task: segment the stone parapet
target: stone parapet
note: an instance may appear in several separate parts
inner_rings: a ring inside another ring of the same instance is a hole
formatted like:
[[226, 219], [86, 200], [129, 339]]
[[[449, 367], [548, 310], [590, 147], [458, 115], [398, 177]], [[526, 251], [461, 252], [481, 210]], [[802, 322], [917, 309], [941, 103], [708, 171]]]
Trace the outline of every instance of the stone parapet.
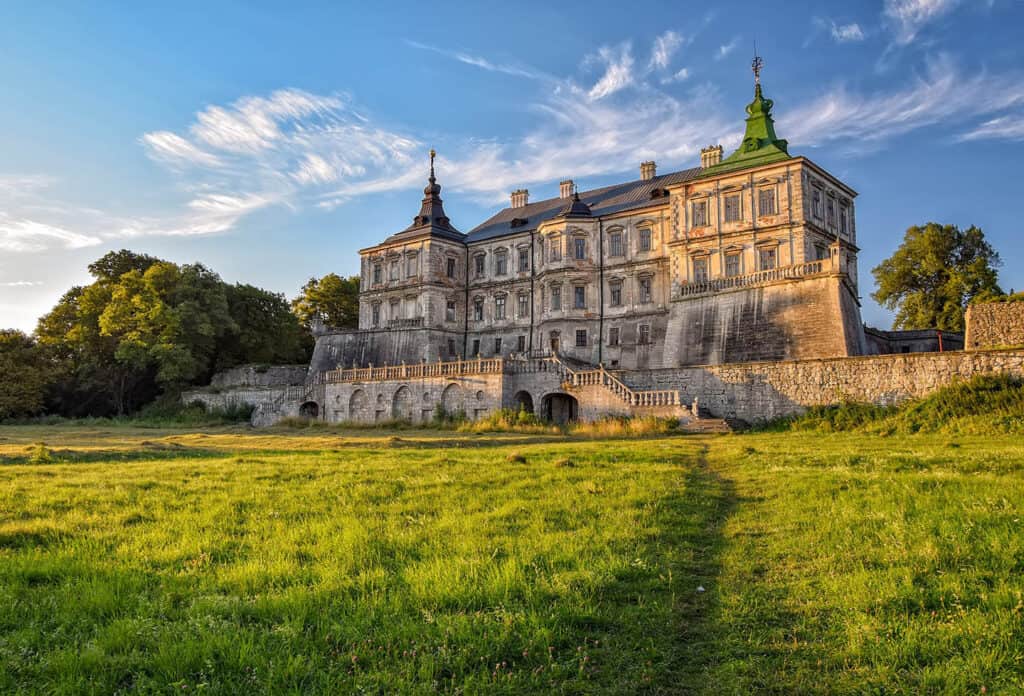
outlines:
[[973, 350], [1017, 346], [1024, 346], [1024, 300], [1014, 302], [993, 302], [970, 305], [967, 310], [965, 319], [966, 325], [965, 350]]

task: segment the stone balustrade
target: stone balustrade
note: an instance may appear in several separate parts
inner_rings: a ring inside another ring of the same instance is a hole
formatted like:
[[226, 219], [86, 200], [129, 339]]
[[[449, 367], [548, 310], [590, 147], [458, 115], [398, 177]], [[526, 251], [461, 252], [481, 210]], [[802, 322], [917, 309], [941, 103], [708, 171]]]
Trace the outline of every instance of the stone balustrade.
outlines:
[[747, 287], [780, 280], [785, 280], [832, 272], [832, 261], [828, 259], [822, 259], [735, 276], [715, 278], [701, 282], [688, 283], [681, 285], [677, 293], [677, 297], [685, 297], [734, 288]]
[[416, 317], [414, 318], [405, 318], [389, 319], [386, 325], [388, 329], [397, 328], [401, 329], [410, 328], [419, 328], [423, 326], [423, 317]]

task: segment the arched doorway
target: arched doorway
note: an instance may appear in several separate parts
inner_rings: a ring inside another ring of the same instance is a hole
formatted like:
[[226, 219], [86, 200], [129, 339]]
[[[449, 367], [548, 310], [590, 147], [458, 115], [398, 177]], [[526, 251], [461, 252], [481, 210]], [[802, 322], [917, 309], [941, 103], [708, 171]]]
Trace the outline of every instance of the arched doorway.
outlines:
[[370, 420], [369, 401], [365, 391], [361, 389], [356, 389], [352, 394], [349, 401], [348, 418], [352, 421], [366, 421]]
[[514, 410], [519, 411], [525, 411], [528, 413], [534, 413], [534, 406], [532, 397], [529, 392], [524, 390], [516, 393], [513, 398]]
[[412, 411], [413, 401], [411, 392], [408, 387], [402, 386], [394, 394], [392, 406], [392, 417], [396, 420], [412, 420]]
[[444, 412], [447, 416], [454, 416], [465, 411], [463, 392], [462, 388], [457, 384], [451, 383], [444, 390], [441, 397], [441, 405]]
[[563, 393], [553, 393], [544, 396], [541, 403], [542, 415], [544, 419], [557, 424], [563, 424], [576, 421], [578, 417], [578, 402], [573, 396]]
[[310, 401], [302, 404], [299, 409], [299, 416], [303, 418], [316, 419], [319, 417], [319, 405], [315, 402]]

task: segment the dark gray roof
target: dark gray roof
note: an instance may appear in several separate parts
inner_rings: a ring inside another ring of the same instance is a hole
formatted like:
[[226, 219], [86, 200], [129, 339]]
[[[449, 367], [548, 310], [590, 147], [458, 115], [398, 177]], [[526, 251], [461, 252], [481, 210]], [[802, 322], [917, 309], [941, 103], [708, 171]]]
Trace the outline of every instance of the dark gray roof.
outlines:
[[[647, 180], [637, 180], [579, 193], [579, 199], [588, 205], [593, 216], [601, 216], [633, 209], [638, 209], [662, 203], [662, 199], [652, 199], [652, 191], [696, 178], [702, 170], [698, 167], [670, 173]], [[551, 198], [516, 208], [505, 208], [469, 232], [466, 238], [468, 244], [507, 235], [534, 230], [543, 222], [555, 218], [566, 210], [567, 200], [562, 198]], [[512, 222], [517, 220], [517, 225], [513, 227]]]

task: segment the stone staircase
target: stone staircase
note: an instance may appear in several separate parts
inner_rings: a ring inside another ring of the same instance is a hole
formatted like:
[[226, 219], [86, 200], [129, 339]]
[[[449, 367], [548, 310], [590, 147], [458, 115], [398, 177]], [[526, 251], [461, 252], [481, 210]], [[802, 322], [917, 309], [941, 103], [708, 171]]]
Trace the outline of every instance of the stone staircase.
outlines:
[[569, 390], [574, 387], [599, 386], [609, 391], [626, 404], [633, 407], [653, 407], [674, 406], [686, 408], [682, 403], [679, 392], [675, 390], [638, 390], [630, 387], [602, 366], [588, 369], [573, 369], [565, 360], [556, 355], [552, 355], [550, 360], [561, 368], [564, 389]]

